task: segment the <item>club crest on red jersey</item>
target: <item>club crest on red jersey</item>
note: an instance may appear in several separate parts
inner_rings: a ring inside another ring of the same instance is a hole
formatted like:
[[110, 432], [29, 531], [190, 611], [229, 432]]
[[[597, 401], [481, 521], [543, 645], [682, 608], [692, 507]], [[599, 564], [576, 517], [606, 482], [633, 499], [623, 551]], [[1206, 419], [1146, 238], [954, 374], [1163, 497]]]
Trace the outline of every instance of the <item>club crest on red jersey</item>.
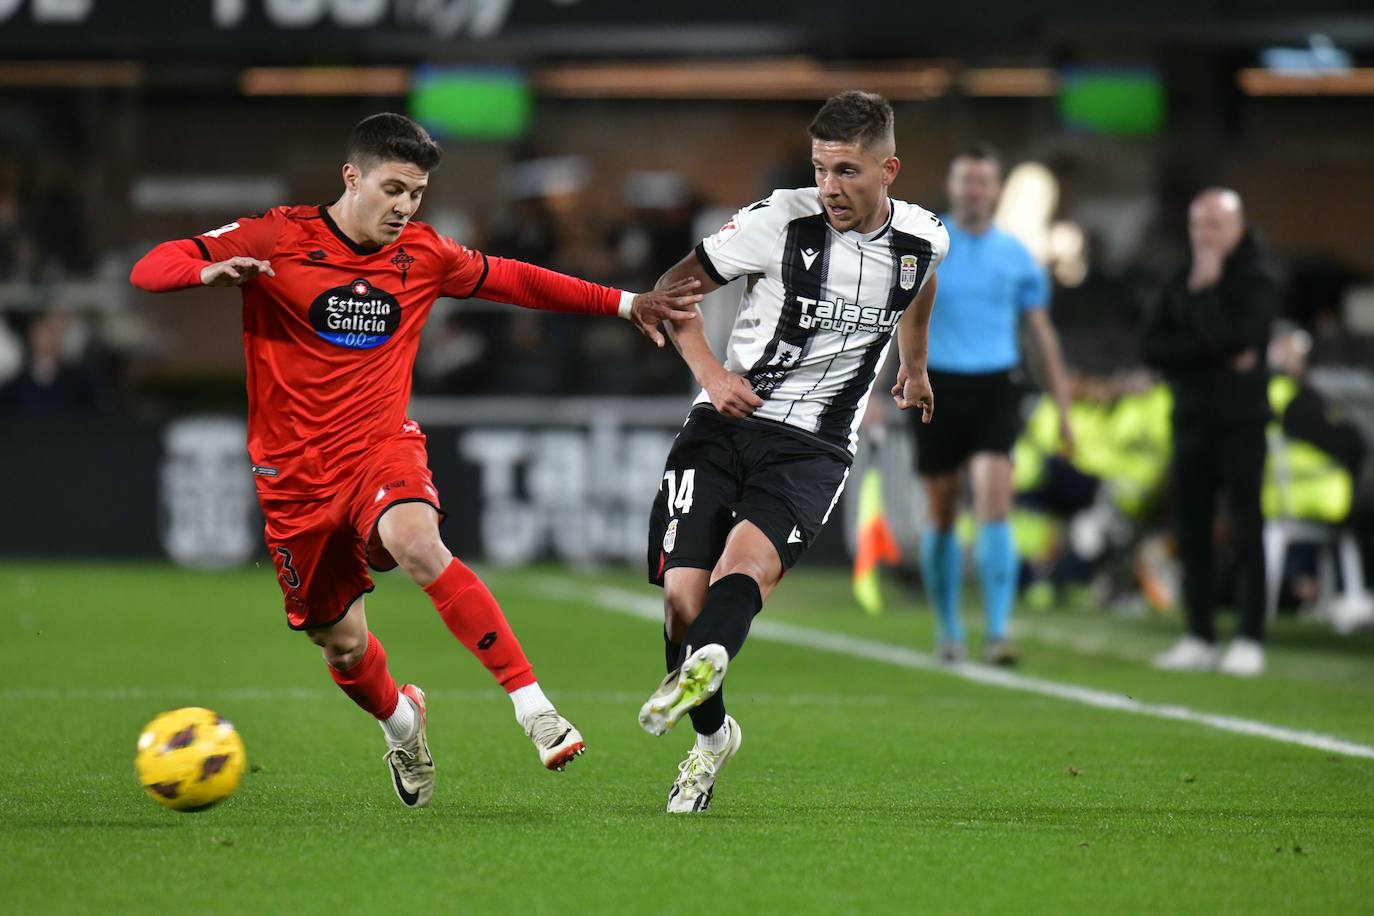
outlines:
[[415, 262], [415, 258], [405, 251], [404, 246], [398, 248], [396, 255], [390, 259], [390, 263], [400, 271], [403, 289], [405, 287], [408, 272]]
[[312, 303], [309, 314], [311, 325], [322, 338], [339, 346], [354, 349], [370, 349], [385, 343], [399, 327], [402, 309], [393, 295], [369, 283], [366, 279], [358, 278], [347, 285], [328, 289], [318, 295]]

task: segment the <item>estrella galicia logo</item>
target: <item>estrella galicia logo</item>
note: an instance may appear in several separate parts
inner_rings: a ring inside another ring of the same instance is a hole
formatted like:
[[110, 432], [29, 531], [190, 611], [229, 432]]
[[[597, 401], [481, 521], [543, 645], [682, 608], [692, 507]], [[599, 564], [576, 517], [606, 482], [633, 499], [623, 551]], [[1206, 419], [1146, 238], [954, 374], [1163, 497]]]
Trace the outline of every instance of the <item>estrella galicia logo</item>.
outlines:
[[318, 295], [310, 307], [310, 323], [321, 337], [339, 346], [354, 349], [370, 349], [385, 343], [398, 329], [401, 317], [401, 308], [394, 296], [360, 278], [347, 285], [329, 289]]

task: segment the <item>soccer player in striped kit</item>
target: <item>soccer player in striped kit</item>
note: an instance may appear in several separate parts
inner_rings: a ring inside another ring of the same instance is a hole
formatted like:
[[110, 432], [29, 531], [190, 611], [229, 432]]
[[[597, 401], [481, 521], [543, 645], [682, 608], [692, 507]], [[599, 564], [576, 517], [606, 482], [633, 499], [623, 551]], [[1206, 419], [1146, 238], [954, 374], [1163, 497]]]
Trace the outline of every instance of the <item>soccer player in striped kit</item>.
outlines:
[[779, 191], [743, 209], [659, 279], [661, 290], [695, 279], [706, 292], [741, 277], [748, 277], [723, 364], [710, 350], [699, 318], [672, 321], [672, 339], [703, 388], [667, 458], [662, 486], [652, 510], [648, 555], [648, 578], [664, 588], [666, 666], [670, 673], [641, 709], [640, 723], [651, 734], [663, 734], [688, 713], [697, 736], [668, 793], [668, 812], [702, 812], [710, 805], [719, 772], [742, 744], [740, 725], [727, 714], [720, 685], [766, 596], [814, 540], [839, 498], [856, 448], [857, 430], [878, 371], [895, 335], [902, 359], [894, 399], [930, 420], [935, 402], [926, 375], [927, 329], [936, 287], [935, 271], [949, 244], [942, 222], [926, 209], [889, 197], [888, 190], [898, 173], [891, 106], [878, 95], [851, 90], [829, 99], [810, 126], [816, 187]]

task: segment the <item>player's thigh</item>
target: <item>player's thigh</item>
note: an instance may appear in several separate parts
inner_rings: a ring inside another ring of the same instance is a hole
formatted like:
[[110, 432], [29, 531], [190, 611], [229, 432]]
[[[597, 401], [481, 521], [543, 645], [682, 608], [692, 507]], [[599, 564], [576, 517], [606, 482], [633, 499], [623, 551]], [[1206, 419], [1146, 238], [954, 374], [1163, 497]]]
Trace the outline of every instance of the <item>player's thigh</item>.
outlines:
[[783, 574], [782, 556], [770, 537], [752, 521], [746, 519], [741, 521], [732, 528], [721, 556], [710, 576], [711, 585], [728, 575], [742, 574], [750, 577], [758, 584], [762, 598], [766, 599]]
[[367, 570], [363, 543], [350, 526], [325, 506], [283, 502], [278, 504], [264, 503], [266, 544], [278, 574], [288, 625], [294, 630], [309, 630], [332, 626], [344, 619], [354, 602], [374, 587]]
[[694, 415], [679, 433], [667, 457], [658, 492], [651, 510], [646, 560], [649, 582], [663, 585], [665, 572], [673, 568], [711, 569], [719, 557], [732, 523], [731, 508], [741, 492], [740, 476], [734, 465], [729, 438], [718, 429], [719, 423], [701, 421]]
[[[403, 431], [374, 447], [360, 463], [360, 475], [347, 508], [350, 522], [366, 546], [365, 557], [370, 567], [382, 572], [398, 566], [397, 552], [431, 555], [436, 553], [437, 527], [445, 515], [429, 468], [425, 437], [417, 424], [407, 421]], [[417, 508], [395, 515], [393, 509], [416, 504]], [[390, 538], [384, 537], [381, 524], [383, 519], [389, 519], [387, 526]]]
[[779, 566], [779, 575], [792, 567], [818, 536], [838, 502], [849, 473], [849, 465], [832, 451], [783, 432], [769, 432], [758, 435], [753, 445], [744, 450], [746, 471], [743, 496], [735, 506], [736, 524], [731, 532], [731, 539], [739, 539], [739, 549], [759, 550], [762, 542], [749, 531], [739, 532], [740, 522], [748, 521], [773, 546]]

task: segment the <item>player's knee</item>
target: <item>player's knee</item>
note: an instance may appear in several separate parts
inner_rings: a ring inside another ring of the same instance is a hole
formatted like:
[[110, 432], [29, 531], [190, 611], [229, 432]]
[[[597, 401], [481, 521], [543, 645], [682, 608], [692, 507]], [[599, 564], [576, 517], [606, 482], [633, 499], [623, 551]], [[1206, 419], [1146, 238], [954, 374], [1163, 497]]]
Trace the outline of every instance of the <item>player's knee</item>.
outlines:
[[731, 575], [744, 575], [754, 580], [765, 597], [780, 577], [780, 570], [775, 562], [770, 563], [752, 556], [743, 556], [724, 561], [719, 564], [713, 576], [713, 582]]
[[694, 590], [677, 588], [667, 585], [664, 590], [665, 624], [671, 639], [679, 640], [700, 613], [703, 603], [702, 596]]
[[326, 663], [338, 671], [347, 671], [357, 666], [362, 660], [366, 652], [368, 642], [366, 636], [359, 638], [353, 634], [331, 633], [310, 637], [321, 647]]
[[423, 528], [402, 532], [390, 542], [384, 545], [400, 567], [416, 580], [425, 585], [439, 576], [452, 558], [435, 528]]

